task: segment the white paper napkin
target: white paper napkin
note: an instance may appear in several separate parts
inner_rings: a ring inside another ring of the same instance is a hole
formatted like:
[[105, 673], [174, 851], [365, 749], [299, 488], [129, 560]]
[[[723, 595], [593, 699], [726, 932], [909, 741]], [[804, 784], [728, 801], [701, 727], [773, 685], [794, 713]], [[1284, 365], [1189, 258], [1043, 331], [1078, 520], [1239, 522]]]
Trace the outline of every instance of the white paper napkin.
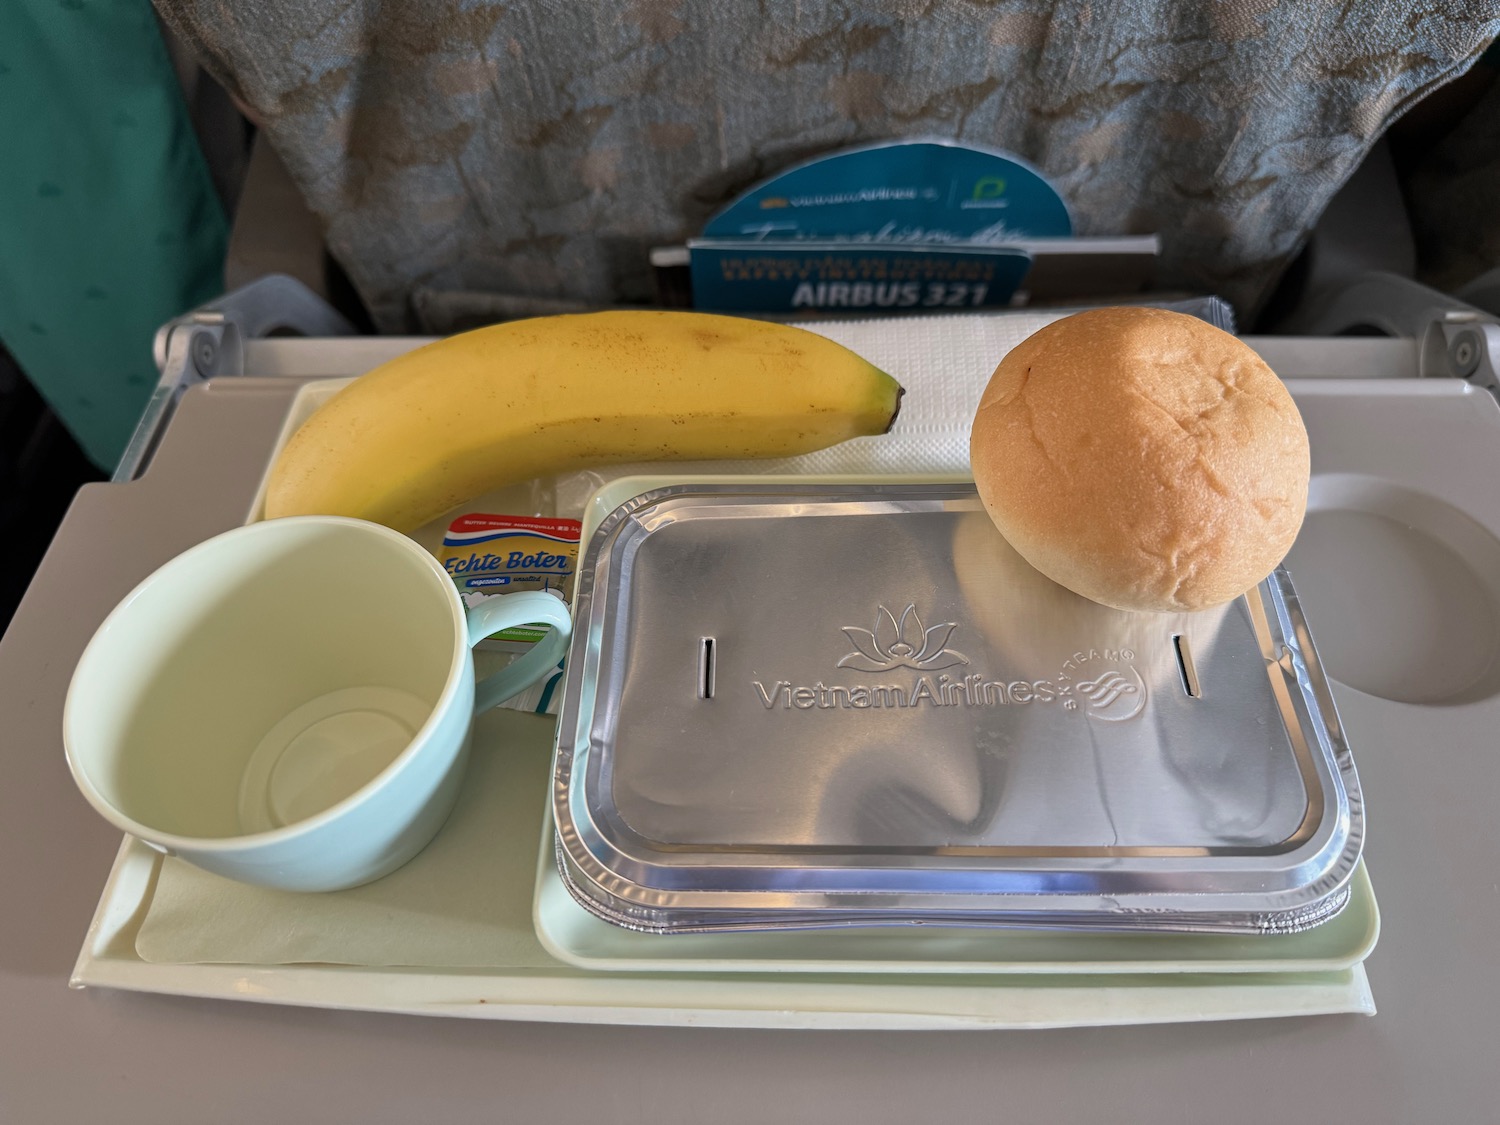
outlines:
[[790, 459], [628, 464], [571, 474], [557, 479], [557, 515], [576, 518], [593, 492], [605, 483], [626, 476], [667, 472], [675, 476], [765, 474], [849, 475], [872, 476], [915, 474], [964, 475], [969, 472], [969, 428], [983, 391], [1001, 358], [1030, 334], [1067, 314], [1057, 313], [1004, 313], [986, 316], [927, 316], [888, 320], [807, 322], [799, 325], [845, 345], [896, 378], [907, 391], [891, 433], [851, 440], [827, 449]]
[[811, 474], [967, 473], [969, 469], [969, 431], [979, 400], [1000, 359], [1035, 331], [1065, 315], [1059, 314], [1016, 313], [987, 316], [933, 316], [899, 320], [809, 323], [803, 326], [850, 348], [897, 379], [907, 390], [895, 425], [889, 434], [857, 439], [783, 463], [794, 471]]

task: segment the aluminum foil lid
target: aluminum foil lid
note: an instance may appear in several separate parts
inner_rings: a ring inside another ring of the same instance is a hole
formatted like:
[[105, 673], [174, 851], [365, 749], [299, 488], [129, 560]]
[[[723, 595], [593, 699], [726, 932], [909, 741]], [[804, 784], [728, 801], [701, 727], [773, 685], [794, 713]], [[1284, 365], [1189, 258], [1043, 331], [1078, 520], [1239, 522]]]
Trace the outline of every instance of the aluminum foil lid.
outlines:
[[1177, 615], [1117, 612], [1077, 596], [1036, 573], [993, 528], [971, 485], [801, 485], [784, 488], [750, 485], [675, 486], [638, 496], [600, 524], [581, 566], [561, 723], [554, 810], [565, 874], [581, 900], [612, 920], [651, 929], [882, 919], [1064, 924], [1104, 918], [1125, 928], [1294, 929], [1331, 913], [1359, 855], [1363, 834], [1357, 778], [1289, 580], [1279, 571], [1248, 596], [1216, 610]]

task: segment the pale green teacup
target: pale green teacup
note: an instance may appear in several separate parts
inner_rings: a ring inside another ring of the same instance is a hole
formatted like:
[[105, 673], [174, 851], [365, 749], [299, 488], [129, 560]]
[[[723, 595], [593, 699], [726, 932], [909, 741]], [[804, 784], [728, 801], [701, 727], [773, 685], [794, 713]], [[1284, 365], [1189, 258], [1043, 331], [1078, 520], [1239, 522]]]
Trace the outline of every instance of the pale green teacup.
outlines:
[[[252, 524], [215, 537], [173, 559], [144, 581], [106, 619], [79, 660], [65, 705], [64, 736], [69, 765], [83, 794], [108, 821], [156, 848], [228, 878], [284, 890], [319, 891], [351, 887], [386, 875], [417, 854], [437, 832], [453, 807], [465, 766], [473, 715], [520, 692], [556, 667], [572, 627], [566, 606], [551, 593], [527, 592], [495, 597], [466, 612], [448, 574], [417, 542], [379, 525], [338, 517], [295, 517]], [[476, 687], [471, 645], [501, 630], [526, 623], [552, 626], [531, 652]]]

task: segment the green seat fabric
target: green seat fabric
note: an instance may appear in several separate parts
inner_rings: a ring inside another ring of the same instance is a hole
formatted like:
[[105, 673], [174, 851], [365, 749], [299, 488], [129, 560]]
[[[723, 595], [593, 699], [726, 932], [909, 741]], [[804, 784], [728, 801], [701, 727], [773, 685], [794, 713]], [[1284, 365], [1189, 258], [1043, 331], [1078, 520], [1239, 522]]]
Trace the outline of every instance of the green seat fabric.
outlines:
[[0, 339], [93, 461], [108, 471], [117, 463], [157, 377], [151, 351], [154, 332], [163, 322], [220, 293], [227, 228], [151, 7], [147, 0], [5, 0], [0, 5]]

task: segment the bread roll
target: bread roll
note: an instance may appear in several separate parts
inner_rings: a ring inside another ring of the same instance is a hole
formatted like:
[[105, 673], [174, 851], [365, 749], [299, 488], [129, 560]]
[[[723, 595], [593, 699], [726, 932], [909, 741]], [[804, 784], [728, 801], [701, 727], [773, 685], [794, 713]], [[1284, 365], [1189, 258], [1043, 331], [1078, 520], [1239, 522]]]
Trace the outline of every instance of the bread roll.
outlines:
[[971, 431], [971, 464], [981, 497], [996, 526], [1026, 560], [1056, 582], [1099, 603], [1126, 610], [1191, 611], [1227, 602], [1256, 585], [1283, 559], [1296, 538], [1305, 512], [1310, 471], [1308, 438], [1301, 418], [1285, 386], [1253, 350], [1233, 336], [1193, 317], [1154, 308], [1124, 307], [1085, 311], [1040, 329], [1004, 357], [984, 392]]

